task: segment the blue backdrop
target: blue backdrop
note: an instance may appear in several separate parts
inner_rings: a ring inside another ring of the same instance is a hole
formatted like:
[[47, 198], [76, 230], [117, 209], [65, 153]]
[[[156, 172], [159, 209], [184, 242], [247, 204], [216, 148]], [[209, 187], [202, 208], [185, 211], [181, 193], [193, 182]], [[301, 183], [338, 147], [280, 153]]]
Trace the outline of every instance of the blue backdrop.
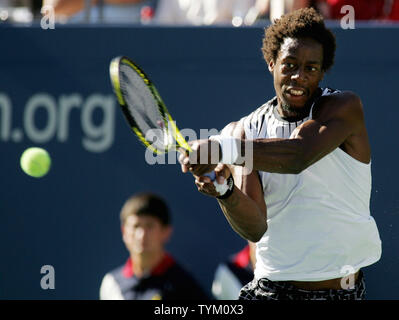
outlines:
[[[246, 242], [231, 230], [214, 200], [198, 193], [190, 175], [181, 175], [179, 165], [148, 165], [144, 158], [144, 149], [131, 133], [116, 104], [108, 78], [108, 64], [115, 55], [127, 55], [136, 60], [153, 79], [180, 129], [192, 128], [200, 135], [200, 129], [220, 129], [227, 123], [249, 113], [273, 96], [272, 80], [261, 54], [263, 27], [241, 28], [80, 27], [58, 27], [54, 30], [43, 30], [39, 27], [19, 28], [1, 26], [0, 33], [2, 44], [0, 55], [0, 277], [0, 299], [97, 299], [102, 276], [111, 269], [125, 262], [127, 253], [120, 238], [119, 212], [126, 198], [139, 191], [154, 191], [167, 199], [173, 213], [175, 230], [168, 247], [180, 262], [193, 272], [204, 288], [209, 291], [217, 263], [244, 246]], [[379, 228], [383, 244], [383, 255], [379, 262], [365, 269], [369, 299], [398, 299], [399, 286], [396, 273], [399, 268], [398, 241], [399, 203], [396, 184], [399, 178], [396, 169], [399, 155], [396, 124], [399, 114], [396, 92], [399, 85], [399, 28], [386, 27], [358, 27], [354, 30], [334, 29], [338, 43], [335, 67], [325, 76], [323, 85], [353, 91], [360, 95], [364, 104], [372, 149], [373, 186], [371, 208]], [[42, 179], [34, 179], [24, 174], [19, 167], [19, 159], [23, 151], [29, 146], [42, 146], [50, 152], [53, 162], [50, 173]], [[52, 265], [55, 271], [55, 290], [43, 290], [39, 284], [43, 276], [40, 272], [43, 265]]]

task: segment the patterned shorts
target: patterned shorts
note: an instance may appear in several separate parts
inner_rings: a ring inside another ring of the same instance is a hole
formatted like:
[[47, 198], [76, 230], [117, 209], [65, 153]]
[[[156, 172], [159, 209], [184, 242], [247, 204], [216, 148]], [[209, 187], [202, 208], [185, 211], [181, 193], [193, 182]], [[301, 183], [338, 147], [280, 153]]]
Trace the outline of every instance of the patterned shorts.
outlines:
[[254, 279], [242, 288], [239, 295], [239, 300], [365, 300], [365, 283], [362, 271], [361, 270], [354, 288], [346, 290], [345, 289], [335, 290], [331, 289], [323, 290], [306, 290], [300, 289], [285, 281], [271, 281], [265, 278], [258, 280]]

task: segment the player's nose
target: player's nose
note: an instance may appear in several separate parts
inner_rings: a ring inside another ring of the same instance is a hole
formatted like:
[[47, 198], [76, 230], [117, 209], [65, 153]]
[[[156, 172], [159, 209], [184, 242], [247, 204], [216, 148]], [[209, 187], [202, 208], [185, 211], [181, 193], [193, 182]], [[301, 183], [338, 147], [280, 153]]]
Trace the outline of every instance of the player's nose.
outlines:
[[291, 77], [291, 81], [292, 80], [299, 84], [306, 82], [307, 78], [306, 73], [302, 68], [298, 68], [292, 73]]

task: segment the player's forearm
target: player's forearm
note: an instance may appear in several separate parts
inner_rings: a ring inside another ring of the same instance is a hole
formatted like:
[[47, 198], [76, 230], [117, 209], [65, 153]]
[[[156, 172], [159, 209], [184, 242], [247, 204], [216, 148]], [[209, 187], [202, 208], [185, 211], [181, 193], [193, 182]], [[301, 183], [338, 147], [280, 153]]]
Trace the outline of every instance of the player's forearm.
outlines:
[[[252, 170], [264, 171], [268, 172], [281, 173], [295, 174], [300, 172], [306, 168], [307, 164], [304, 146], [298, 139], [257, 139], [249, 143], [245, 143], [245, 140], [241, 140], [241, 154], [245, 160], [246, 163], [240, 164], [248, 167], [252, 166]], [[247, 150], [249, 145], [252, 150]]]
[[226, 199], [218, 199], [219, 204], [226, 218], [233, 229], [242, 237], [253, 242], [257, 242], [267, 230], [266, 213], [261, 210], [255, 202], [235, 186], [234, 192]]

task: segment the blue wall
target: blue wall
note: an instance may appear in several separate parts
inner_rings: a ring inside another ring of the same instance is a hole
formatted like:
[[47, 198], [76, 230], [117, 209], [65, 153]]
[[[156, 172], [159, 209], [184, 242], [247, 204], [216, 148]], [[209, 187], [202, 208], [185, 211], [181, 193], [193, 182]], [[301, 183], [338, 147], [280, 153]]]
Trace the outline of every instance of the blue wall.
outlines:
[[[196, 28], [58, 27], [54, 30], [43, 30], [39, 27], [27, 28], [0, 27], [0, 80], [0, 299], [97, 299], [100, 282], [106, 272], [125, 261], [127, 253], [122, 243], [118, 217], [121, 206], [127, 197], [136, 192], [150, 190], [167, 197], [174, 216], [175, 233], [167, 248], [192, 272], [206, 290], [210, 290], [213, 273], [218, 262], [245, 245], [245, 241], [231, 230], [214, 200], [198, 193], [190, 175], [181, 175], [179, 165], [148, 166], [144, 158], [144, 149], [132, 135], [113, 98], [108, 76], [108, 66], [112, 57], [123, 54], [134, 58], [153, 79], [180, 128], [192, 128], [199, 134], [201, 128], [222, 128], [226, 123], [246, 115], [273, 95], [272, 81], [261, 55], [262, 28]], [[383, 256], [377, 264], [364, 269], [368, 287], [368, 299], [398, 299], [399, 286], [396, 273], [399, 268], [399, 241], [398, 237], [399, 203], [397, 192], [398, 135], [396, 125], [399, 114], [397, 99], [399, 66], [399, 28], [387, 27], [382, 28], [334, 29], [338, 44], [335, 68], [325, 76], [323, 85], [357, 92], [363, 100], [373, 153], [372, 166], [373, 173], [372, 214], [377, 222], [383, 243]], [[34, 179], [24, 174], [19, 167], [19, 158], [24, 149], [33, 145], [45, 147], [52, 155], [53, 167], [44, 179]], [[41, 290], [42, 265], [52, 265], [55, 269], [55, 290]]]

